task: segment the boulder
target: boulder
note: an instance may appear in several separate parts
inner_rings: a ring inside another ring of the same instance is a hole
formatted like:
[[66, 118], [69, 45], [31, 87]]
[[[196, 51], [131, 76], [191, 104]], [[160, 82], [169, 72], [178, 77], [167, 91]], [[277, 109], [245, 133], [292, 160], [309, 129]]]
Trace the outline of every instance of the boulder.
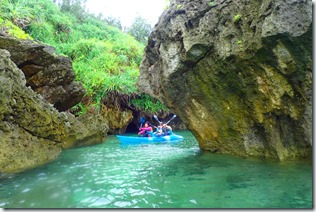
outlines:
[[42, 95], [45, 99], [56, 107], [60, 111], [66, 111], [80, 101], [84, 95], [85, 91], [81, 83], [75, 81], [75, 75], [72, 66], [71, 60], [67, 57], [56, 55], [53, 47], [42, 44], [29, 40], [21, 40], [11, 37], [0, 35], [0, 49], [7, 49], [11, 54], [11, 60], [24, 72], [26, 80], [26, 85], [29, 86], [38, 93]]
[[160, 100], [179, 116], [189, 130], [194, 134], [198, 141], [201, 149], [206, 151], [272, 158], [283, 160], [292, 158], [311, 157], [312, 151], [312, 2], [299, 0], [273, 0], [261, 1], [239, 0], [212, 0], [208, 1], [194, 0], [175, 0], [160, 18], [149, 38], [144, 57], [140, 67], [140, 74], [138, 84], [139, 89]]

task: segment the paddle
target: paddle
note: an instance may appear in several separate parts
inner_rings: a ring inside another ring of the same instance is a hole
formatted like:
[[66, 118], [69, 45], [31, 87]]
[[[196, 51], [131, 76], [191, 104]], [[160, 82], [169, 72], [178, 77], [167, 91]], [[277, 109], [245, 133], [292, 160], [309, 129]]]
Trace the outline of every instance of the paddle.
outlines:
[[155, 114], [154, 117], [159, 123], [162, 123]]
[[157, 127], [149, 122], [148, 122], [150, 126], [154, 127], [155, 128], [159, 128]]
[[167, 122], [165, 123], [167, 124], [171, 121], [176, 117], [176, 115], [172, 115], [174, 116]]
[[139, 127], [140, 129], [145, 121], [145, 118], [143, 117], [141, 117], [140, 120], [140, 127]]

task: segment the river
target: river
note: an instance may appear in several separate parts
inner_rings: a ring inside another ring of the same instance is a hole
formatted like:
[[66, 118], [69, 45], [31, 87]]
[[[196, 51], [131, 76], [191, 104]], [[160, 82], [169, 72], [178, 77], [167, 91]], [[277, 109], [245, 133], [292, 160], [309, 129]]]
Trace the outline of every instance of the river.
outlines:
[[313, 168], [311, 162], [297, 161], [279, 162], [265, 159], [236, 157], [231, 155], [204, 153], [200, 151], [197, 142], [191, 133], [187, 131], [179, 131], [185, 138], [183, 142], [177, 143], [130, 145], [121, 145], [115, 136], [109, 136], [106, 142], [98, 145], [71, 149], [64, 151], [58, 159], [53, 162], [32, 170], [0, 179], [0, 208], [6, 208], [312, 208], [312, 180]]

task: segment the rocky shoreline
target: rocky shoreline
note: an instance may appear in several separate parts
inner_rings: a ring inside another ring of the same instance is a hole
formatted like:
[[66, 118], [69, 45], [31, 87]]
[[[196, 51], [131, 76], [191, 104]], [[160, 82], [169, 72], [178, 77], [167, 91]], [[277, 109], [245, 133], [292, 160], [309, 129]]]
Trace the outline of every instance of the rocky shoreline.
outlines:
[[[30, 85], [30, 80], [17, 65], [23, 63], [13, 62], [12, 59], [18, 56], [12, 56], [8, 50], [0, 49], [0, 135], [2, 139], [0, 141], [0, 173], [13, 173], [36, 167], [56, 159], [63, 149], [70, 148], [75, 146], [88, 145], [104, 142], [108, 131], [108, 126], [100, 115], [76, 118], [74, 115], [66, 112], [60, 112], [54, 107], [53, 103], [67, 102], [67, 98], [74, 102], [70, 105], [79, 100], [73, 101], [74, 93], [71, 89], [68, 94], [66, 89], [63, 94], [57, 92], [60, 98], [55, 98], [56, 101], [50, 102], [53, 98], [45, 99], [48, 95], [39, 91], [35, 92]], [[66, 83], [63, 76], [56, 76], [56, 69], [50, 69], [51, 66], [58, 67], [56, 64], [48, 64], [43, 70], [51, 70], [51, 74], [58, 83], [58, 78], [62, 79], [59, 85], [47, 89], [48, 93], [52, 92], [55, 93], [54, 88], [62, 85], [65, 87], [76, 87], [77, 83], [73, 81], [74, 77]], [[31, 52], [33, 62], [39, 59], [43, 56], [38, 54], [38, 58]], [[0, 38], [0, 48], [4, 48], [3, 43], [3, 37]], [[81, 89], [80, 96], [85, 92]], [[56, 57], [52, 52], [51, 58]], [[26, 59], [31, 56], [20, 57]], [[48, 80], [46, 76], [41, 80]], [[59, 72], [64, 73], [61, 67]], [[64, 59], [60, 59], [61, 63], [63, 63]], [[37, 63], [36, 67], [41, 67]], [[11, 47], [8, 48], [13, 52]], [[21, 50], [22, 48], [14, 47]], [[16, 42], [24, 43], [16, 40]], [[42, 58], [44, 62], [48, 62]], [[26, 67], [31, 65], [23, 65]], [[69, 71], [64, 72], [69, 73]]]

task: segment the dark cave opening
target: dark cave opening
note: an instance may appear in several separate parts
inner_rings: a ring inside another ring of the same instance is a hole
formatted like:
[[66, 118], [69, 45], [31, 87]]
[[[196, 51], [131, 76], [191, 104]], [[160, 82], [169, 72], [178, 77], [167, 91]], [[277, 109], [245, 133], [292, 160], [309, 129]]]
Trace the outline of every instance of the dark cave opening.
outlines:
[[137, 126], [133, 121], [131, 122], [130, 122], [128, 126], [127, 125], [125, 133], [138, 133], [139, 131], [139, 126]]

